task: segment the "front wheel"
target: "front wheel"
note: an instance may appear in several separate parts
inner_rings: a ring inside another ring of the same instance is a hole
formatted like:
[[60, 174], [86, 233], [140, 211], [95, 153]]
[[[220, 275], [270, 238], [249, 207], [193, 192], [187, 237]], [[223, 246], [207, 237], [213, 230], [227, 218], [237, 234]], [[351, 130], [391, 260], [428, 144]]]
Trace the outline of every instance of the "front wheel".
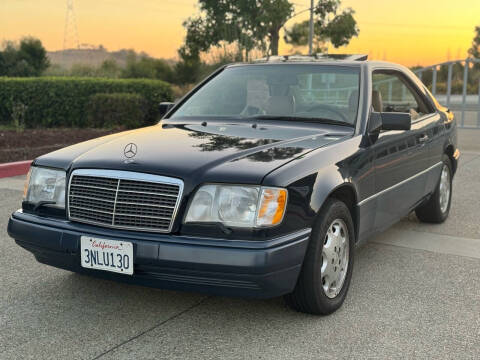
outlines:
[[415, 211], [418, 219], [423, 222], [434, 223], [443, 223], [447, 218], [450, 210], [452, 193], [452, 167], [451, 162], [448, 156], [444, 155], [442, 169], [436, 189], [428, 201], [418, 207]]
[[337, 310], [342, 304], [346, 296], [349, 286], [353, 268], [355, 236], [353, 223], [349, 209], [343, 202], [335, 199], [328, 199], [324, 206], [313, 229], [303, 266], [296, 286], [293, 292], [285, 296], [286, 303], [297, 311], [319, 315], [327, 315]]

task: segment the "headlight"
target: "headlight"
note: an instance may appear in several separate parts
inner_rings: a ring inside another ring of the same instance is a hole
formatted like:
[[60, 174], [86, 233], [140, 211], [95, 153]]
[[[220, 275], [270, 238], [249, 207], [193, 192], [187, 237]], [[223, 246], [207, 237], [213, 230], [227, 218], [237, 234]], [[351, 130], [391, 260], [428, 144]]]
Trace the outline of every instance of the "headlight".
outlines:
[[198, 222], [220, 222], [228, 226], [237, 227], [258, 227], [273, 226], [278, 224], [282, 221], [285, 211], [287, 200], [287, 189], [253, 186], [227, 185], [203, 185], [196, 193], [188, 209], [185, 223]]
[[65, 185], [66, 175], [65, 171], [39, 167], [31, 167], [31, 168], [27, 177], [28, 185], [27, 191], [24, 194], [24, 200], [32, 204], [37, 204], [41, 202], [46, 202], [52, 206], [60, 208], [65, 208]]

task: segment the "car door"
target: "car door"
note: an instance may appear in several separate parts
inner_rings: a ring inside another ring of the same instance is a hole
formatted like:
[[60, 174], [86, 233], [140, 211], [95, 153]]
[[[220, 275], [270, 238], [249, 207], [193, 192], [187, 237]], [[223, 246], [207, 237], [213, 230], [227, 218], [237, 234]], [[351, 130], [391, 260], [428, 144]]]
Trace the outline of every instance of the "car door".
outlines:
[[445, 126], [444, 119], [435, 106], [434, 102], [428, 94], [422, 82], [412, 73], [408, 75], [418, 92], [420, 98], [426, 105], [429, 109], [429, 114], [421, 117], [413, 122], [417, 127], [417, 123], [424, 128], [423, 134], [425, 134], [424, 143], [424, 150], [428, 153], [427, 166], [425, 195], [432, 193], [438, 182], [441, 170], [442, 156], [444, 152], [444, 136]]
[[412, 117], [411, 130], [381, 131], [373, 146], [374, 153], [376, 205], [375, 228], [382, 229], [390, 225], [409, 212], [424, 196], [426, 184], [426, 177], [425, 172], [428, 168], [431, 158], [428, 150], [430, 118], [431, 108], [426, 105], [419, 96], [418, 89], [402, 71], [387, 69], [389, 70], [375, 70], [372, 74], [372, 104], [375, 111], [410, 113]]

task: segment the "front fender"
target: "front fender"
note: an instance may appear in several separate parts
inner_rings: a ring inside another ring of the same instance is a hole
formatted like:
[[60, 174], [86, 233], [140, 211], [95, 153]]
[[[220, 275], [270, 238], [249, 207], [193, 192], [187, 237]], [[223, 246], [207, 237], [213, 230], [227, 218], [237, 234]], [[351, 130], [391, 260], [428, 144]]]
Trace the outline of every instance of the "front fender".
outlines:
[[347, 188], [351, 191], [354, 198], [352, 203], [355, 204], [358, 197], [358, 193], [355, 184], [350, 181], [350, 177], [345, 176], [336, 165], [333, 165], [322, 169], [317, 174], [316, 181], [312, 190], [312, 195], [310, 201], [311, 208], [317, 213], [320, 211], [327, 198], [328, 198], [338, 190]]
[[316, 150], [283, 166], [270, 174], [264, 180], [264, 184], [274, 186], [287, 186], [291, 193], [302, 195], [304, 206], [305, 219], [308, 226], [312, 226], [326, 199], [339, 189], [344, 188], [351, 192], [353, 198], [350, 205], [354, 206], [359, 198], [359, 191], [356, 183], [360, 173], [359, 169], [364, 166], [362, 160], [364, 152], [358, 149], [362, 137], [354, 137], [323, 148]]

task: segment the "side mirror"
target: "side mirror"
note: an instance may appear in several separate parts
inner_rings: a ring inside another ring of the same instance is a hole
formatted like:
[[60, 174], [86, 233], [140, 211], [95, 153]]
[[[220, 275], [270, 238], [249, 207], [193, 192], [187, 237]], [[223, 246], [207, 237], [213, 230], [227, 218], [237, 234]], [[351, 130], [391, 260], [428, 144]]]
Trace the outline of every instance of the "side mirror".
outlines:
[[162, 117], [166, 114], [168, 113], [168, 111], [176, 104], [169, 102], [161, 102], [158, 109], [159, 111], [159, 116]]
[[410, 113], [384, 112], [372, 112], [369, 121], [369, 132], [373, 132], [381, 130], [411, 130], [411, 117]]

